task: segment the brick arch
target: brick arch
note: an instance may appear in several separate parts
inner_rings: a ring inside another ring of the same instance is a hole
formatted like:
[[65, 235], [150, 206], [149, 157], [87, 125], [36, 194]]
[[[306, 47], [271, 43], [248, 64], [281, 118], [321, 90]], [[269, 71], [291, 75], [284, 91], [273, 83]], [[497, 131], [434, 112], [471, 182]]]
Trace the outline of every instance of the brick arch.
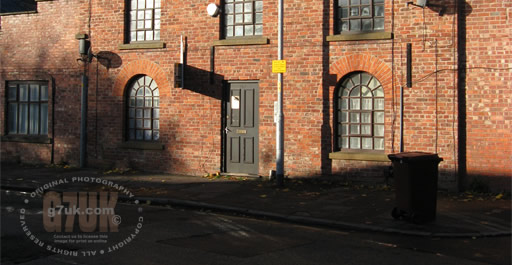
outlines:
[[380, 82], [384, 89], [386, 94], [389, 95], [391, 94], [387, 91], [391, 91], [392, 79], [392, 70], [387, 64], [380, 60], [376, 57], [369, 54], [354, 54], [348, 55], [342, 57], [337, 61], [331, 65], [330, 70], [330, 74], [336, 74], [337, 76], [336, 80], [337, 82], [346, 75], [352, 72], [358, 71], [362, 71], [367, 72], [372, 75], [376, 77]]
[[166, 74], [160, 67], [159, 65], [150, 61], [146, 60], [139, 60], [128, 63], [117, 76], [114, 85], [113, 96], [123, 96], [127, 84], [134, 76], [143, 74], [148, 76], [155, 80], [159, 88], [160, 94], [162, 96], [166, 95], [170, 89], [170, 84]]

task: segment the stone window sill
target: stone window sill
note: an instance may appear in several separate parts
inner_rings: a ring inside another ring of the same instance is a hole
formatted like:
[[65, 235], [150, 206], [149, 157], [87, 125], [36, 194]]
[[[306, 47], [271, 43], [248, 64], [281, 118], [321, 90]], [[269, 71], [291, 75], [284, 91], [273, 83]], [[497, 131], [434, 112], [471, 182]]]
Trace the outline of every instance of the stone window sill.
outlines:
[[326, 41], [330, 42], [341, 41], [349, 41], [370, 40], [384, 40], [393, 39], [393, 33], [389, 32], [370, 32], [366, 33], [348, 33], [335, 35], [331, 35], [326, 37]]
[[15, 15], [30, 14], [34, 14], [39, 13], [35, 10], [30, 10], [32, 11], [26, 11], [12, 12], [0, 13], [0, 16], [6, 16]]
[[129, 142], [124, 142], [119, 145], [120, 148], [129, 149], [149, 150], [164, 150], [165, 145], [155, 142], [131, 141], [127, 141]]
[[213, 46], [227, 46], [248, 45], [264, 45], [269, 44], [269, 39], [266, 37], [241, 37], [237, 38], [233, 38], [220, 40], [217, 40], [213, 42]]
[[390, 161], [388, 157], [385, 153], [381, 152], [369, 151], [370, 152], [356, 151], [341, 151], [337, 152], [334, 152], [329, 154], [329, 158], [333, 160], [348, 160], [369, 161], [373, 161], [388, 162]]
[[165, 48], [165, 43], [163, 42], [158, 41], [154, 41], [152, 42], [144, 42], [136, 43], [120, 44], [118, 48], [121, 50], [125, 50], [142, 49], [161, 49]]
[[1, 141], [4, 142], [14, 142], [25, 143], [44, 144], [49, 144], [53, 143], [53, 139], [45, 135], [42, 136], [38, 135], [6, 135], [1, 137]]

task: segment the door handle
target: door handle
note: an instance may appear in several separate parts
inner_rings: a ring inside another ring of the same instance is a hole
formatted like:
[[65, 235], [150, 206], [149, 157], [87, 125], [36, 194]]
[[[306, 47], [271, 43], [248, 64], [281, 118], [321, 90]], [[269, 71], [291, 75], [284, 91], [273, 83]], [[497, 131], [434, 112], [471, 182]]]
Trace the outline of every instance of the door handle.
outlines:
[[226, 128], [224, 129], [226, 134], [229, 132], [231, 132], [231, 131], [228, 127], [224, 127]]

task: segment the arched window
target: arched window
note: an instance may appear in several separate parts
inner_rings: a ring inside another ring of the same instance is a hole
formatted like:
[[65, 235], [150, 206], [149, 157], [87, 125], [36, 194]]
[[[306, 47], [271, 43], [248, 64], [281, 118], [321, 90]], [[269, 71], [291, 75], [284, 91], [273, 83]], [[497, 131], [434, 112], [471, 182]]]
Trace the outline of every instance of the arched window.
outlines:
[[127, 90], [127, 99], [128, 103], [127, 118], [127, 136], [128, 140], [143, 141], [149, 141], [158, 140], [160, 136], [159, 133], [159, 90], [155, 81], [148, 76], [141, 76], [135, 78], [129, 86]]
[[379, 81], [371, 75], [365, 72], [355, 72], [346, 76], [340, 81], [338, 89], [335, 96], [336, 104], [336, 146], [338, 150], [346, 150], [350, 149], [357, 150], [384, 150], [384, 91]]

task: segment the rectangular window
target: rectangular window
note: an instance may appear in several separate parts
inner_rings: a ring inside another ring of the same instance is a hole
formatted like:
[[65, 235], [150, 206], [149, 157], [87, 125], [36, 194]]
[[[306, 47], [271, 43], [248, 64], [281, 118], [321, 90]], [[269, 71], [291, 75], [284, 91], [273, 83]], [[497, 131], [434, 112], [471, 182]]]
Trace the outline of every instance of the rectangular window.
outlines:
[[127, 20], [129, 23], [129, 34], [128, 39], [130, 43], [136, 42], [151, 41], [156, 41], [160, 40], [160, 29], [161, 7], [161, 0], [130, 0], [130, 6], [128, 14], [129, 19]]
[[384, 31], [384, 0], [335, 0], [337, 3], [336, 17], [337, 25], [337, 33], [356, 32], [361, 32]]
[[263, 0], [224, 0], [224, 14], [223, 18], [224, 26], [224, 35], [226, 38], [250, 36], [261, 36], [263, 33]]
[[17, 82], [8, 82], [7, 89], [7, 134], [12, 135], [48, 135], [48, 82]]

